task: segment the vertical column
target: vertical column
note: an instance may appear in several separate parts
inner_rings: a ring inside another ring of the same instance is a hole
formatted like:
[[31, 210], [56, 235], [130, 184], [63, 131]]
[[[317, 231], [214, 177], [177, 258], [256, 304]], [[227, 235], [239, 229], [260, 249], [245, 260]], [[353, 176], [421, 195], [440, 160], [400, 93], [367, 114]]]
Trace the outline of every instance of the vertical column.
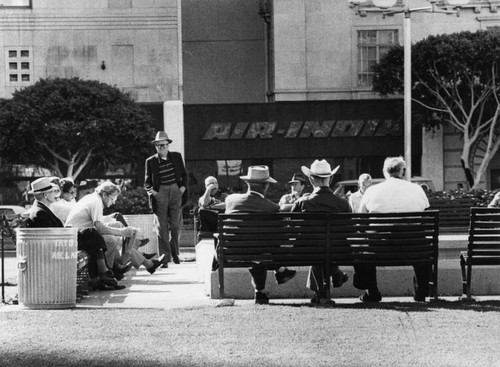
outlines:
[[165, 101], [164, 104], [164, 129], [167, 133], [170, 139], [174, 140], [173, 141], [169, 150], [179, 152], [180, 152], [185, 160], [184, 129], [183, 106], [182, 101]]

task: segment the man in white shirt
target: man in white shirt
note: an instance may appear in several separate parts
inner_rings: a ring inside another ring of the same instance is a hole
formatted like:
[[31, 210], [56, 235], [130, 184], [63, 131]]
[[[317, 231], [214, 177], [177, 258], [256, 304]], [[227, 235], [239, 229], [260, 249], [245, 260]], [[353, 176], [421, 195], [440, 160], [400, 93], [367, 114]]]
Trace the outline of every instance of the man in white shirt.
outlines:
[[358, 181], [358, 191], [352, 193], [349, 197], [349, 204], [353, 213], [359, 212], [362, 197], [367, 188], [372, 185], [372, 178], [368, 173], [364, 173], [359, 176]]
[[[76, 227], [80, 231], [89, 228], [95, 228], [100, 235], [104, 238], [107, 248], [105, 253], [106, 261], [109, 267], [113, 267], [114, 264], [119, 262], [120, 252], [123, 242], [124, 237], [135, 239], [138, 229], [130, 226], [125, 227], [120, 222], [114, 221], [110, 223], [103, 214], [104, 207], [110, 207], [116, 200], [121, 191], [119, 187], [110, 182], [105, 182], [97, 187], [94, 193], [87, 195], [78, 201], [69, 214], [65, 224], [68, 227]], [[137, 249], [133, 244], [133, 241], [128, 241], [128, 245], [125, 248], [125, 255], [130, 256], [133, 266], [138, 269], [141, 265], [145, 266], [149, 273], [153, 274], [158, 267], [162, 265], [163, 255], [157, 260], [150, 260], [145, 258]]]
[[[409, 182], [404, 179], [406, 164], [402, 157], [387, 157], [384, 162], [383, 173], [386, 180], [379, 184], [369, 187], [364, 194], [361, 201], [359, 212], [378, 212], [382, 213], [423, 211], [429, 207], [429, 201], [423, 189], [417, 184]], [[365, 289], [365, 293], [359, 298], [364, 302], [379, 302], [382, 297], [377, 286], [376, 271], [376, 267], [371, 265], [355, 266], [355, 273], [353, 283], [356, 288], [361, 289]], [[415, 276], [414, 278], [415, 292], [414, 299], [419, 302], [424, 302], [429, 292], [429, 265], [414, 265]]]

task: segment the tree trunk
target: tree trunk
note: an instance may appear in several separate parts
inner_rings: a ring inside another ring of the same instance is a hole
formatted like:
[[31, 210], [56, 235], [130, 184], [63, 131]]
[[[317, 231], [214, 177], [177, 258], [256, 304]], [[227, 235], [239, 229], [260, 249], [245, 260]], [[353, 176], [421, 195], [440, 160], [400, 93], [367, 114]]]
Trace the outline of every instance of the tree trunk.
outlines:
[[467, 181], [470, 188], [473, 188], [474, 186], [474, 178], [471, 169], [468, 167], [467, 166], [464, 160], [465, 159], [461, 159], [461, 163], [464, 170], [465, 176]]

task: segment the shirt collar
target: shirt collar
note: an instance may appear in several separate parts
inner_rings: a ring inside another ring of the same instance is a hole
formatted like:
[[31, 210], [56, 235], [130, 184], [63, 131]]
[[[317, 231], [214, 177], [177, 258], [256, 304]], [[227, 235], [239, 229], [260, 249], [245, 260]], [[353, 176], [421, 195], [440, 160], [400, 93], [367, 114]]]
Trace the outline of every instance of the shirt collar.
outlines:
[[249, 190], [248, 193], [250, 194], [254, 194], [260, 196], [261, 198], [265, 198], [263, 194], [255, 191]]

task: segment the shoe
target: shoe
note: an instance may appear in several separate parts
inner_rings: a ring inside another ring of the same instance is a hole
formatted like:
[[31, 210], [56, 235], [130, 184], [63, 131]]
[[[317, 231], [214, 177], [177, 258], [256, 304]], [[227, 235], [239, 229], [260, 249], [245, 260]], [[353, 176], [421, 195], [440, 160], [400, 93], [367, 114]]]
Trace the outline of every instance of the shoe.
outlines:
[[128, 261], [125, 265], [119, 267], [113, 268], [113, 272], [117, 281], [123, 279], [125, 273], [129, 271], [132, 267], [132, 261]]
[[282, 272], [277, 272], [275, 275], [276, 280], [278, 284], [284, 284], [295, 277], [296, 275], [296, 271], [294, 270], [289, 270], [288, 268], [284, 268], [286, 269]]
[[338, 273], [332, 276], [332, 284], [334, 288], [338, 288], [342, 286], [343, 284], [347, 282], [349, 278], [347, 274], [343, 272], [338, 272]]
[[180, 260], [178, 256], [177, 255], [173, 255], [172, 259], [173, 259], [174, 264], [180, 264]]
[[257, 291], [255, 294], [255, 304], [261, 304], [259, 305], [269, 304], [269, 298], [265, 293]]
[[148, 254], [150, 253], [143, 253], [142, 256], [143, 254], [144, 258], [148, 259], [152, 259], [155, 255], [156, 257], [156, 253]]
[[161, 268], [168, 268], [168, 263], [163, 263], [161, 266]]
[[417, 291], [414, 296], [414, 301], [418, 302], [422, 302], [422, 303], [426, 302], [426, 294], [422, 292]]
[[143, 239], [139, 241], [139, 245], [138, 246], [139, 248], [144, 246], [148, 244], [150, 240], [148, 239], [150, 238], [145, 238], [147, 239]]
[[164, 259], [165, 255], [163, 254], [157, 259], [159, 260], [152, 260], [153, 265], [149, 268], [147, 270], [150, 274], [154, 274], [157, 268], [163, 265], [162, 260]]
[[360, 296], [360, 300], [365, 303], [376, 303], [381, 301], [382, 297], [380, 293], [381, 292], [375, 292], [372, 294], [367, 291], [366, 290], [364, 294]]
[[91, 282], [90, 280], [88, 284], [90, 292], [91, 291], [97, 291], [95, 290], [104, 291], [110, 291], [115, 289], [111, 286], [106, 285], [105, 283], [100, 280], [96, 281], [98, 282]]
[[334, 300], [325, 298], [318, 294], [315, 294], [311, 299], [311, 304], [320, 305], [336, 304]]

